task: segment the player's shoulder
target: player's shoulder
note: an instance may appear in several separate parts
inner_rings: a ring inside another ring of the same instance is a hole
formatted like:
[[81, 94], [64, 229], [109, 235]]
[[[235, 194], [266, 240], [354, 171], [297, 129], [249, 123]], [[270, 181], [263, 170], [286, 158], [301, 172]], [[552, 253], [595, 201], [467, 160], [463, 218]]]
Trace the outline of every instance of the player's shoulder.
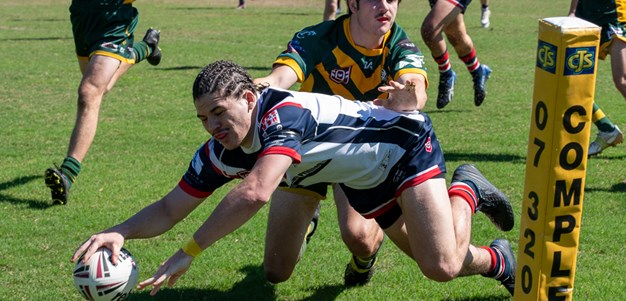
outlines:
[[390, 31], [390, 35], [388, 39], [387, 38], [388, 47], [393, 48], [397, 48], [409, 50], [414, 51], [420, 51], [414, 42], [413, 42], [402, 28], [401, 26], [396, 23], [395, 22]]
[[334, 37], [337, 33], [341, 31], [343, 27], [343, 23], [347, 16], [343, 16], [335, 20], [324, 21], [320, 23], [310, 26], [304, 28], [299, 31], [294, 35], [294, 39], [303, 40], [315, 41], [316, 40], [325, 40]]

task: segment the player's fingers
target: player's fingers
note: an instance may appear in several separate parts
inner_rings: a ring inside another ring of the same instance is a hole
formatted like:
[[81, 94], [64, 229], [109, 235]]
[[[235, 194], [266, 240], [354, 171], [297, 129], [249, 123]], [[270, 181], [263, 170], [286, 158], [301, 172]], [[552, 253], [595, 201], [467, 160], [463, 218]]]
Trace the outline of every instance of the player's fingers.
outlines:
[[150, 285], [155, 281], [154, 277], [151, 277], [141, 282], [137, 285], [137, 289], [141, 290], [142, 289]]
[[174, 285], [177, 281], [182, 275], [183, 274], [175, 274], [170, 277], [168, 281], [167, 286], [171, 288], [171, 287], [175, 286]]
[[73, 262], [75, 262], [85, 251], [88, 247], [90, 243], [90, 240], [87, 240], [76, 249], [70, 261]]
[[116, 247], [112, 247], [111, 249], [112, 253], [111, 258], [112, 256], [111, 261], [114, 264], [112, 265], [117, 265], [119, 260], [120, 248]]
[[93, 235], [90, 239], [85, 242], [84, 244], [86, 247], [82, 260], [84, 264], [86, 264], [90, 257], [102, 246], [102, 242], [98, 239], [96, 235]]
[[154, 285], [156, 286], [151, 290], [150, 295], [153, 296], [157, 294], [160, 289], [160, 285], [158, 286]]

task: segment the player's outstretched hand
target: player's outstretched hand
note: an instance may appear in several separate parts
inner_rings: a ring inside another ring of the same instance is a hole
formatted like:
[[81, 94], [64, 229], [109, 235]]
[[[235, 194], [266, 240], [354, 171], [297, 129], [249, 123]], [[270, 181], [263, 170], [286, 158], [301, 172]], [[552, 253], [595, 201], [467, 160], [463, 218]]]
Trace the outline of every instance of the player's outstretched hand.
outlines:
[[83, 263], [86, 263], [93, 253], [94, 254], [100, 247], [105, 247], [111, 250], [112, 254], [111, 261], [115, 266], [118, 262], [120, 250], [124, 244], [125, 239], [120, 233], [114, 232], [104, 232], [93, 235], [80, 246], [76, 250], [70, 261], [75, 262], [84, 252]]
[[176, 282], [189, 268], [193, 260], [193, 257], [188, 255], [181, 250], [178, 250], [177, 252], [164, 262], [160, 266], [156, 273], [150, 278], [138, 284], [138, 289], [142, 289], [152, 284], [153, 288], [149, 295], [154, 296], [159, 291], [161, 286], [167, 281], [167, 287], [172, 287]]
[[424, 107], [425, 99], [421, 99], [419, 91], [415, 84], [410, 82], [405, 84], [401, 84], [398, 82], [391, 80], [387, 86], [382, 86], [378, 88], [379, 91], [385, 93], [389, 93], [388, 99], [375, 99], [374, 104], [383, 106], [388, 109], [400, 112], [407, 112], [420, 110]]

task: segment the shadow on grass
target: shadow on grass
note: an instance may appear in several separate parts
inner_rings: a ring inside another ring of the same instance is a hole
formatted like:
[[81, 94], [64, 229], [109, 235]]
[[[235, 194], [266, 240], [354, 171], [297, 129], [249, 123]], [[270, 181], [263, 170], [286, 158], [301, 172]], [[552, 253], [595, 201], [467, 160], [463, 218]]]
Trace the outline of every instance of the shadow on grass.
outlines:
[[502, 162], [517, 163], [526, 164], [526, 157], [517, 155], [508, 154], [486, 153], [461, 153], [446, 151], [444, 149], [444, 157], [446, 161], [470, 162], [472, 163], [481, 161], [494, 162]]
[[[593, 183], [591, 183], [587, 182], [585, 189], [585, 191], [592, 192], [602, 191], [605, 192], [626, 192], [626, 183], [623, 182], [617, 183], [613, 185], [609, 188], [599, 188], [593, 187]], [[622, 179], [618, 179], [619, 181], [624, 180]]]
[[[127, 300], [130, 301], [137, 300], [166, 301], [209, 300], [242, 300], [271, 301], [279, 299], [276, 295], [274, 286], [266, 281], [262, 266], [255, 266], [249, 265], [239, 270], [247, 276], [239, 282], [235, 283], [229, 291], [222, 291], [213, 289], [187, 288], [183, 289], [171, 288], [163, 288], [154, 296], [150, 296], [148, 289], [131, 294]], [[334, 300], [343, 291], [344, 287], [339, 285], [329, 285], [310, 289], [314, 291], [312, 295], [301, 300]], [[207, 277], [216, 277], [216, 275], [211, 275], [207, 272]]]
[[460, 298], [444, 299], [441, 301], [495, 301], [510, 300], [513, 298], [508, 295], [491, 296], [487, 296], [481, 295], [482, 296], [464, 297]]
[[33, 37], [35, 38], [16, 38], [0, 39], [0, 41], [39, 41], [58, 40], [72, 40], [72, 38], [70, 37], [41, 37], [37, 38]]
[[30, 176], [24, 176], [16, 178], [8, 182], [0, 183], [0, 203], [10, 203], [15, 205], [27, 203], [30, 208], [37, 209], [46, 209], [54, 205], [50, 204], [52, 203], [36, 200], [28, 200], [15, 198], [1, 192], [12, 188], [24, 185], [31, 181], [43, 178], [43, 176], [39, 175], [32, 175]]

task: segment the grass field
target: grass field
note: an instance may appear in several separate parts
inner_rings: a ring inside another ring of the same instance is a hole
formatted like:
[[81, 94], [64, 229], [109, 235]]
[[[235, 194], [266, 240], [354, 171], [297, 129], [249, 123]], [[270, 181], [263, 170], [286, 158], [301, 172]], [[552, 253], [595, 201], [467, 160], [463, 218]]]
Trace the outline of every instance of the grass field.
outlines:
[[[75, 248], [92, 234], [120, 222], [168, 192], [180, 179], [197, 147], [209, 137], [195, 117], [190, 88], [199, 69], [217, 59], [235, 60], [257, 76], [268, 74], [272, 61], [299, 28], [322, 21], [322, 0], [248, 0], [248, 9], [235, 11], [236, 0], [136, 1], [141, 17], [137, 33], [139, 39], [150, 26], [162, 30], [163, 62], [155, 68], [144, 62], [132, 68], [106, 97], [101, 110], [98, 133], [66, 206], [52, 206], [43, 179], [44, 169], [63, 160], [76, 113], [76, 90], [80, 76], [74, 53], [68, 9], [70, 0], [0, 1], [0, 262], [0, 300], [80, 300], [71, 276], [73, 265], [69, 260]], [[419, 35], [419, 27], [428, 9], [428, 1], [402, 1], [398, 21], [426, 55], [431, 83], [427, 108], [442, 143], [449, 171], [462, 163], [473, 162], [512, 199], [516, 215], [516, 226], [511, 232], [499, 233], [482, 214], [475, 215], [472, 241], [477, 245], [488, 245], [495, 237], [507, 237], [517, 251], [533, 87], [538, 18], [563, 16], [569, 8], [569, 0], [492, 1], [491, 29], [480, 28], [478, 0], [466, 12], [467, 28], [475, 43], [480, 61], [495, 70], [488, 84], [489, 95], [482, 107], [474, 108], [471, 81], [460, 60], [451, 51], [451, 61], [459, 77], [454, 100], [444, 111], [435, 109], [437, 69]], [[415, 264], [388, 241], [383, 248], [377, 271], [370, 285], [352, 289], [343, 288], [343, 270], [350, 257], [340, 238], [332, 199], [323, 202], [320, 228], [289, 282], [273, 286], [266, 283], [261, 268], [267, 208], [262, 209], [250, 222], [203, 253], [174, 288], [163, 290], [154, 298], [144, 291], [134, 291], [129, 300], [508, 300], [508, 292], [495, 281], [481, 277], [469, 277], [439, 284], [424, 277]], [[589, 160], [574, 295], [575, 300], [626, 300], [626, 226], [626, 146], [621, 145]], [[179, 248], [205, 219], [228, 187], [222, 189], [179, 225], [159, 238], [126, 242], [140, 266], [140, 280], [150, 277], [159, 264]], [[612, 120], [626, 130], [626, 103], [611, 82], [609, 61], [601, 61], [598, 70], [596, 99]]]

